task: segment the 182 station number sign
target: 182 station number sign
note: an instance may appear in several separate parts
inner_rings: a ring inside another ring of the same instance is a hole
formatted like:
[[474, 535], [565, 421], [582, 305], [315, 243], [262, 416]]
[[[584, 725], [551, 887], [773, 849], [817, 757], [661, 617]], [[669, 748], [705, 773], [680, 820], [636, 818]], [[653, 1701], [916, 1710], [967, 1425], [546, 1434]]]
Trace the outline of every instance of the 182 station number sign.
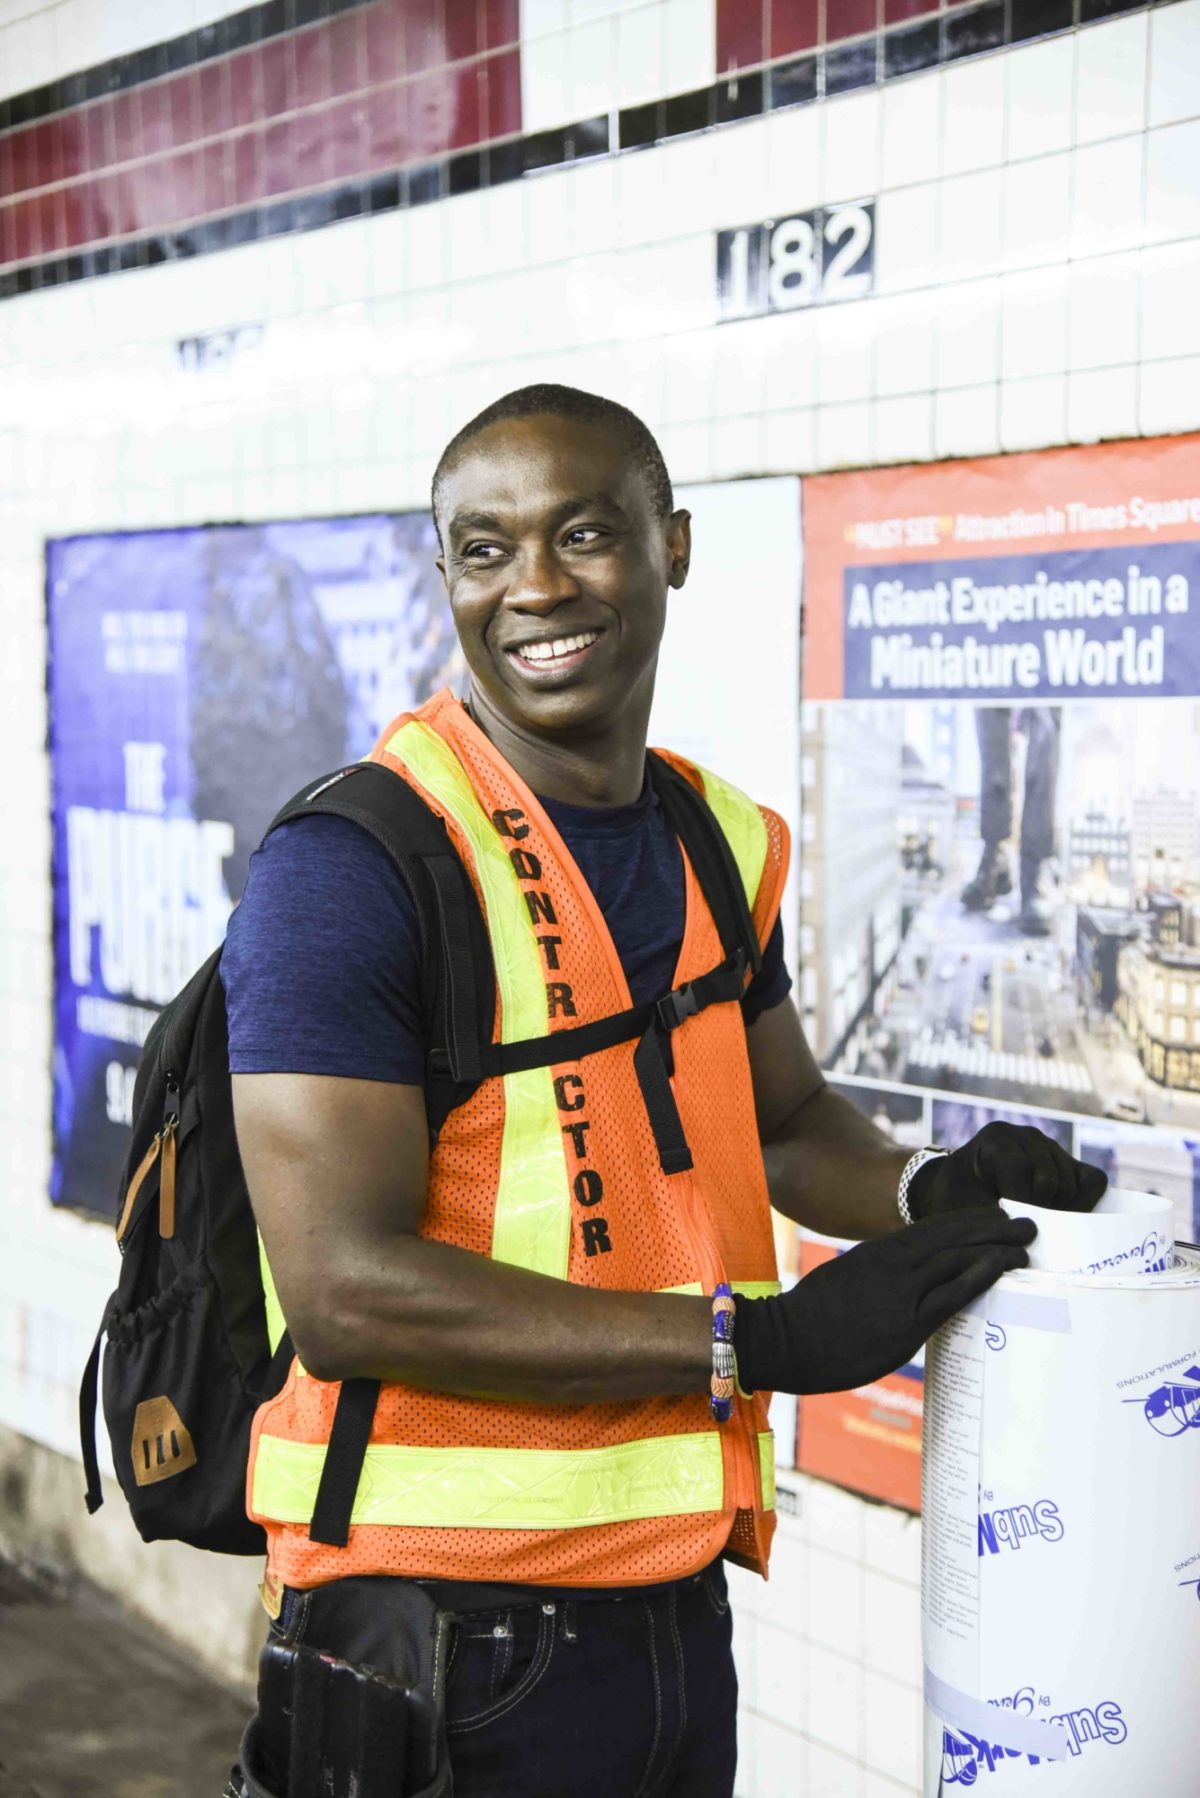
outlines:
[[722, 321], [862, 297], [872, 291], [874, 281], [875, 201], [864, 200], [810, 210], [717, 232], [717, 285]]

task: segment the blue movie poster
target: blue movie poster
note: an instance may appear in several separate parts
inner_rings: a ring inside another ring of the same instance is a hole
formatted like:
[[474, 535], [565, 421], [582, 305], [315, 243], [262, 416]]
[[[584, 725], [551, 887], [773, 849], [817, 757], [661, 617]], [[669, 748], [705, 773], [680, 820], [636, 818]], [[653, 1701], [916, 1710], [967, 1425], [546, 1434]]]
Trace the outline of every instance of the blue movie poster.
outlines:
[[389, 718], [446, 685], [462, 690], [461, 660], [435, 559], [436, 539], [429, 515], [409, 514], [81, 537], [49, 542], [47, 580], [54, 876], [54, 1203], [115, 1216], [117, 1175], [127, 1148], [134, 1076], [142, 1044], [158, 1012], [219, 942], [244, 885], [250, 855], [278, 807], [307, 780], [365, 754]]

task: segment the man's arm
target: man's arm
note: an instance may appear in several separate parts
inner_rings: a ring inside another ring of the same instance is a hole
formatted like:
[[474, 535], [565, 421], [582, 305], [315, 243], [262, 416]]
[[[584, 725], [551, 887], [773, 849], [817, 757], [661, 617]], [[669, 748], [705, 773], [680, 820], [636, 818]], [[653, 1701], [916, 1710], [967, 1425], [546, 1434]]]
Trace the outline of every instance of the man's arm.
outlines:
[[[710, 1301], [685, 1295], [597, 1290], [523, 1270], [415, 1234], [424, 1206], [427, 1153], [423, 1097], [418, 1087], [326, 1076], [244, 1073], [233, 1077], [235, 1118], [248, 1186], [297, 1353], [312, 1375], [329, 1380], [366, 1375], [480, 1398], [573, 1404], [705, 1391], [711, 1367]], [[1006, 1270], [1024, 1264], [1033, 1226], [992, 1209], [923, 1222], [882, 1242], [862, 1244], [780, 1297], [738, 1302], [739, 1351], [752, 1386], [797, 1392], [838, 1389], [877, 1377], [908, 1360], [930, 1333]]]
[[[420, 1238], [428, 1169], [419, 988], [419, 931], [389, 862], [370, 837], [337, 819], [311, 819], [284, 826], [254, 859], [242, 903], [232, 918], [223, 958], [236, 1124], [247, 1183], [300, 1360], [320, 1379], [375, 1376], [432, 1389], [517, 1401], [573, 1404], [691, 1392], [702, 1403], [711, 1371], [711, 1302], [688, 1295], [600, 1291], [493, 1262], [482, 1239], [477, 1252]], [[823, 1288], [808, 1281], [782, 1298], [751, 1301], [751, 1321], [741, 1320], [748, 1365], [765, 1386], [795, 1392], [862, 1380], [906, 1361], [932, 1329], [999, 1274], [1023, 1239], [998, 1215], [950, 1220], [867, 1244], [837, 1259]], [[351, 916], [344, 911], [347, 887], [357, 896]], [[308, 1074], [269, 1071], [296, 1066], [320, 1069]]]
[[288, 1074], [233, 1075], [235, 1122], [246, 1178], [283, 1310], [300, 1360], [317, 1378], [377, 1377], [432, 1389], [507, 1400], [572, 1404], [706, 1391], [711, 1370], [711, 1307], [704, 1297], [599, 1291], [521, 1269], [416, 1235], [425, 1204], [428, 1142], [422, 1090], [418, 1087], [349, 1078]]
[[[794, 1004], [788, 999], [762, 1014], [746, 1033], [760, 1135], [772, 1205], [786, 1216], [827, 1235], [862, 1240], [888, 1235], [901, 1228], [897, 1184], [912, 1150], [897, 1147], [847, 1100], [827, 1087], [804, 1036]], [[1042, 1207], [1084, 1211], [1096, 1205], [1108, 1182], [1102, 1171], [1075, 1160], [1040, 1129], [994, 1120], [952, 1153], [930, 1158], [916, 1173], [907, 1196], [913, 1218], [928, 1218], [996, 1203], [1001, 1196]]]
[[827, 1086], [806, 1040], [794, 1002], [789, 998], [762, 1014], [748, 1030], [747, 1040], [758, 1121], [771, 1202], [783, 1215], [827, 1235], [864, 1241], [893, 1232], [902, 1227], [896, 1201], [899, 1178], [912, 1150], [898, 1148], [848, 1101]]

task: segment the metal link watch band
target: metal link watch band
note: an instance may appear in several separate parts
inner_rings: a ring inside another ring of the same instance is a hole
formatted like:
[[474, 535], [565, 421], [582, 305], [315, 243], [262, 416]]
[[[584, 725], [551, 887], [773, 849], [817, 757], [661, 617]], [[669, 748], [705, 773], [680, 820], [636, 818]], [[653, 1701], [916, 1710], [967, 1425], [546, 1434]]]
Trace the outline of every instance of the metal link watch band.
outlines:
[[914, 1176], [930, 1159], [949, 1153], [945, 1149], [932, 1145], [928, 1145], [915, 1152], [909, 1159], [901, 1173], [897, 1195], [898, 1209], [905, 1224], [910, 1225], [915, 1221], [909, 1208], [908, 1193]]

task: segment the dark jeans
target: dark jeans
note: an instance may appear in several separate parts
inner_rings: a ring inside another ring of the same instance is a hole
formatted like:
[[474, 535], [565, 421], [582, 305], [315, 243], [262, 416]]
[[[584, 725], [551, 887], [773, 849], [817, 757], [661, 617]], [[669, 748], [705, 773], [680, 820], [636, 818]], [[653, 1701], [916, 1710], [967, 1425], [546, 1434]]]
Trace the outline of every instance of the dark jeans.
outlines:
[[[735, 1774], [737, 1685], [731, 1649], [731, 1621], [724, 1574], [719, 1561], [703, 1573], [643, 1595], [533, 1603], [467, 1615], [453, 1625], [446, 1673], [446, 1717], [455, 1798], [732, 1798]], [[312, 1595], [287, 1593], [283, 1623], [309, 1646], [378, 1666], [386, 1659], [377, 1636], [378, 1616], [352, 1624], [344, 1605], [330, 1606], [322, 1629], [322, 1588]], [[261, 1714], [258, 1725], [267, 1742], [283, 1720]], [[372, 1581], [363, 1581], [363, 1604], [370, 1604]]]

